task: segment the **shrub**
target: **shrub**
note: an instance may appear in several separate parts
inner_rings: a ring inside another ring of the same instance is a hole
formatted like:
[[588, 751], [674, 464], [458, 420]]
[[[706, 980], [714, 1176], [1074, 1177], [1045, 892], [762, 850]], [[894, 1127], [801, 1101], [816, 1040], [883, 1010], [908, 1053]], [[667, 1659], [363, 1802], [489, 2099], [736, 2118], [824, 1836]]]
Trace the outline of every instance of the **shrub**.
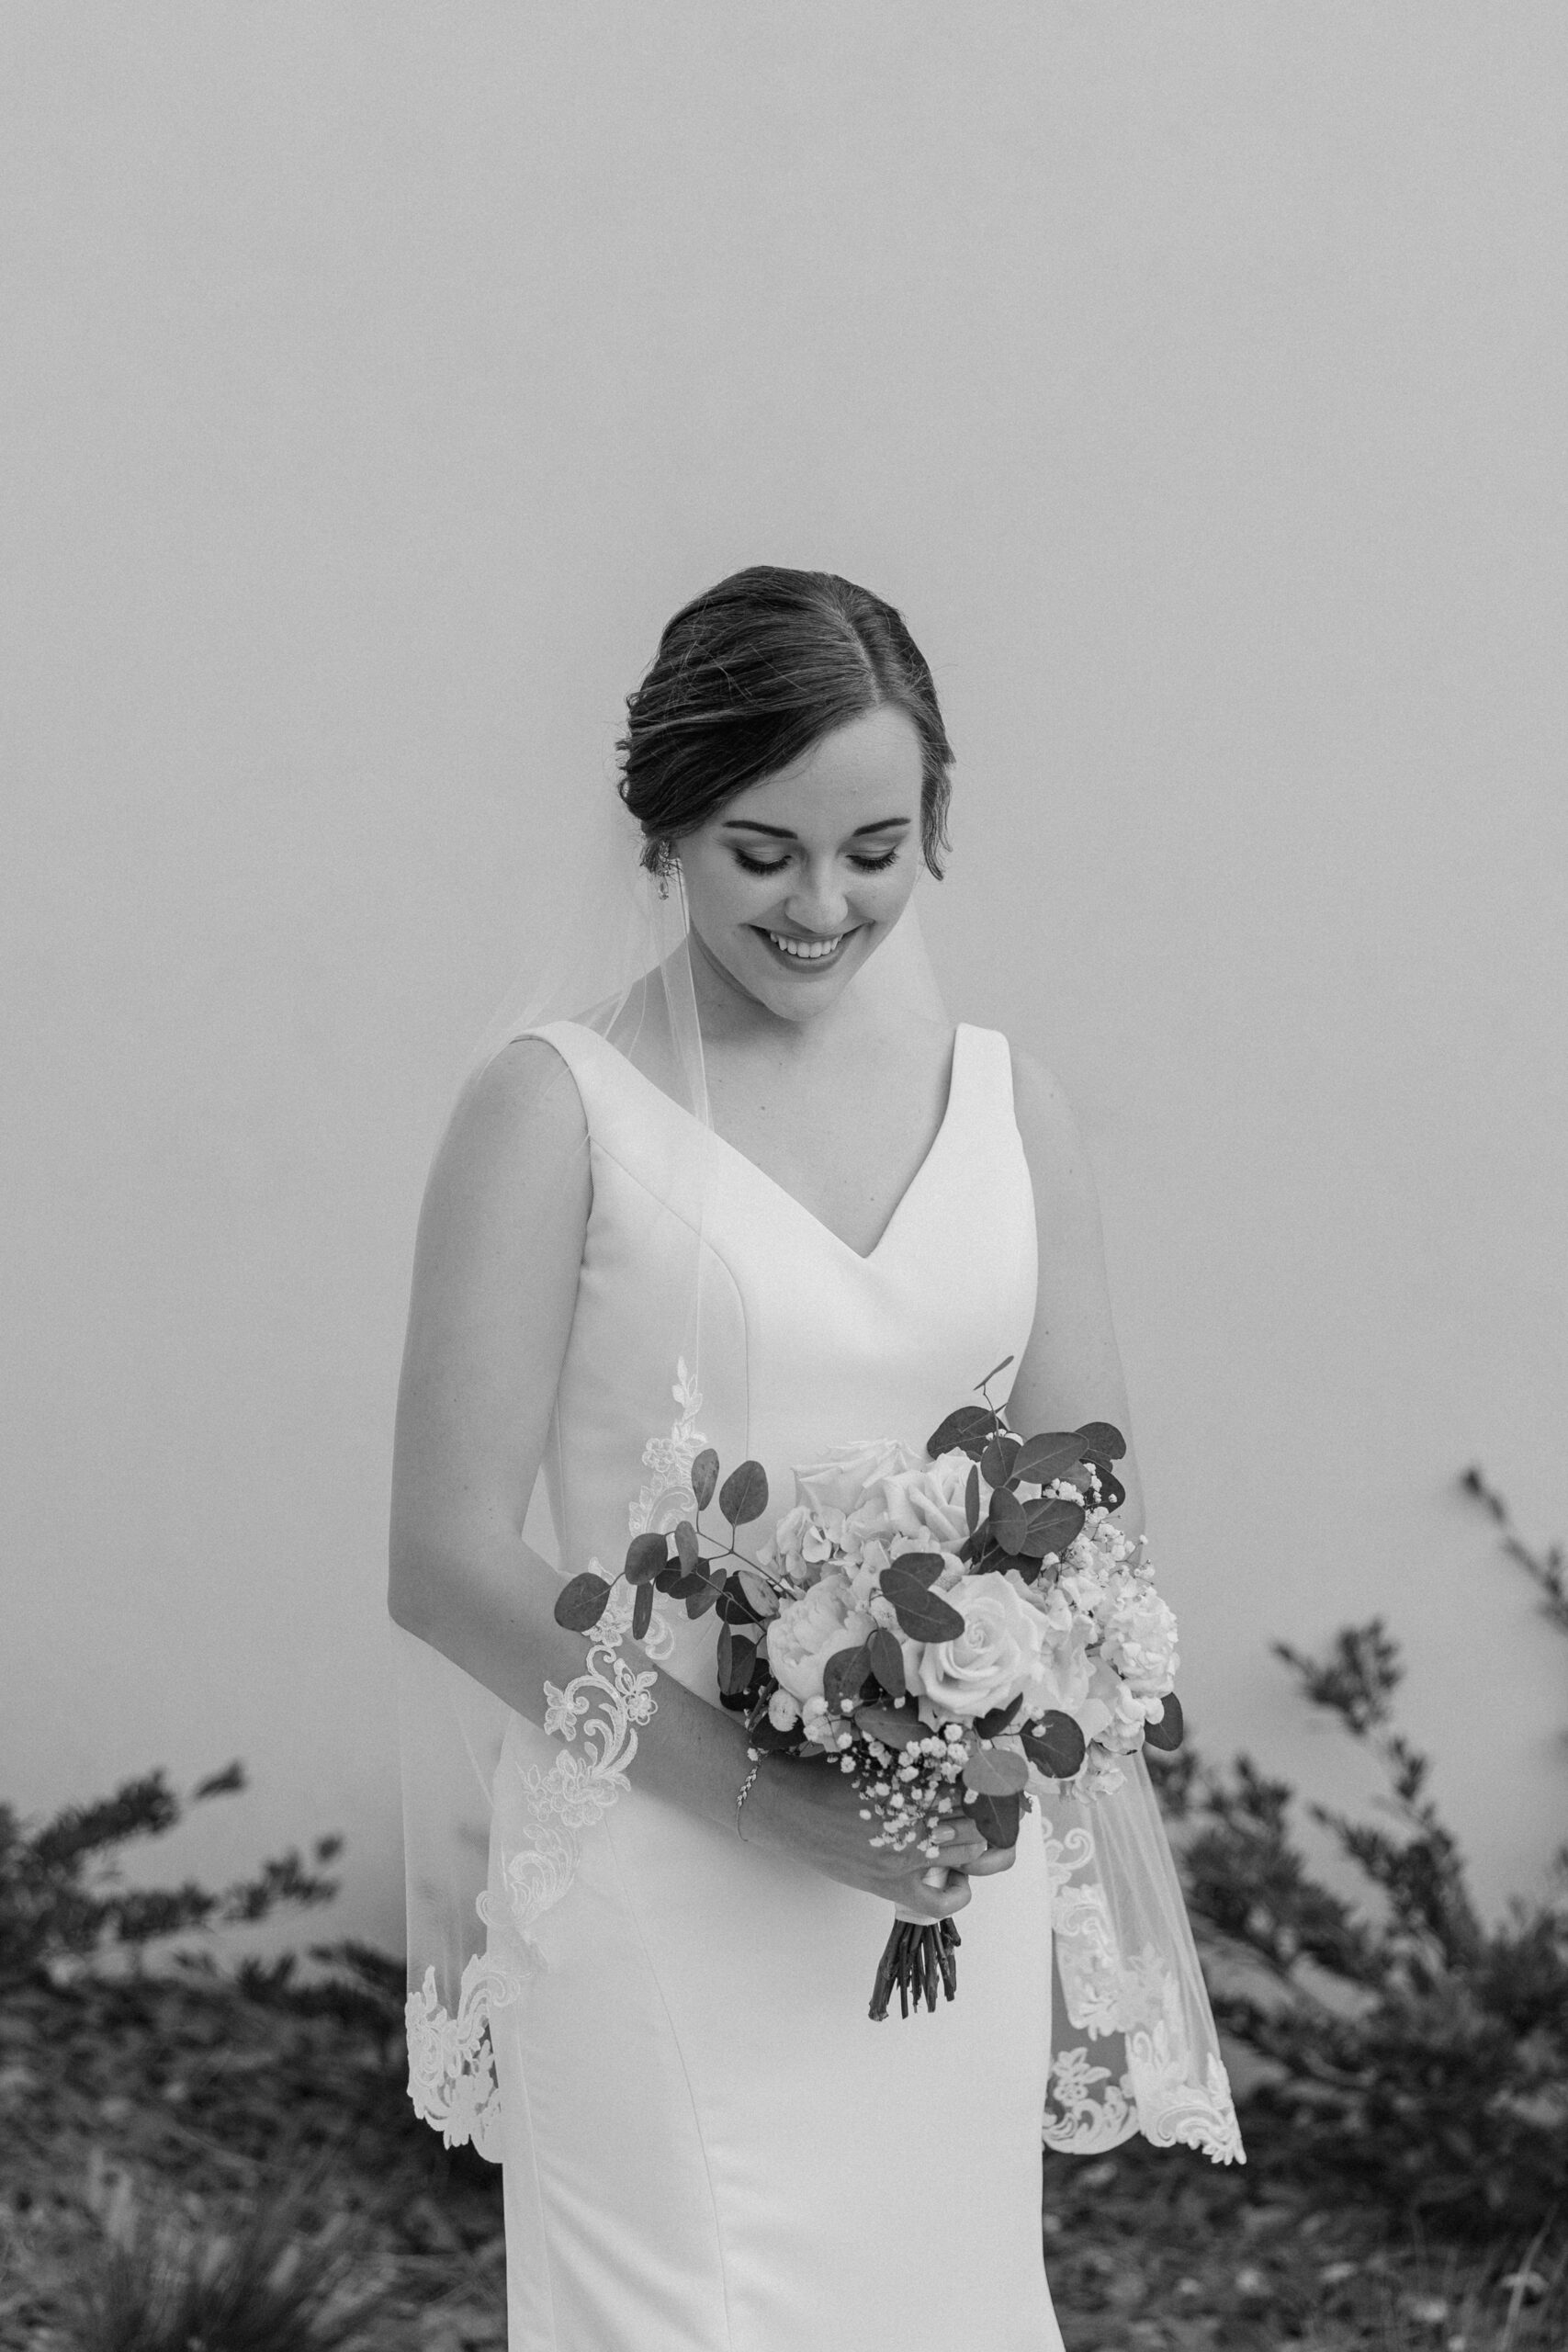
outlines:
[[369, 2276], [361, 2233], [321, 2222], [330, 2179], [321, 2160], [292, 2175], [284, 2189], [266, 2196], [232, 2234], [215, 2235], [167, 2213], [152, 2219], [139, 2209], [129, 2176], [120, 2174], [99, 2203], [104, 2239], [75, 2289], [73, 2316], [79, 2352], [372, 2352], [389, 2301], [386, 2279]]
[[[1404, 1668], [1382, 1619], [1342, 1629], [1321, 1657], [1274, 1645], [1306, 1697], [1376, 1758], [1387, 1782], [1386, 1826], [1313, 1804], [1308, 1809], [1359, 1877], [1361, 1899], [1348, 1902], [1315, 1878], [1293, 1831], [1294, 1790], [1239, 1754], [1226, 1772], [1187, 1753], [1161, 1776], [1190, 1901], [1215, 1983], [1215, 2012], [1222, 2028], [1265, 2064], [1265, 2077], [1246, 2101], [1245, 2129], [1255, 2158], [1336, 2198], [1365, 2198], [1465, 2235], [1535, 2226], [1568, 2207], [1568, 1848], [1540, 1899], [1514, 1902], [1503, 1922], [1488, 1928], [1477, 1915], [1461, 1851], [1427, 1792], [1429, 1764], [1395, 1726], [1393, 1702]], [[1561, 1545], [1538, 1555], [1520, 1540], [1503, 1500], [1472, 1469], [1461, 1484], [1502, 1528], [1506, 1550], [1536, 1581], [1548, 1620], [1568, 1634], [1568, 1584]]]
[[[160, 1770], [124, 1783], [107, 1799], [63, 1809], [39, 1827], [24, 1824], [10, 1805], [0, 1803], [0, 1986], [101, 1962], [116, 1946], [141, 1958], [147, 1945], [193, 1928], [260, 1921], [279, 1906], [316, 1905], [336, 1896], [339, 1883], [306, 1868], [298, 1849], [263, 1863], [257, 1873], [216, 1894], [188, 1881], [176, 1887], [126, 1889], [118, 1883], [118, 1854], [132, 1839], [165, 1836], [184, 1817], [185, 1808]], [[244, 1789], [244, 1770], [238, 1759], [197, 1785], [187, 1802], [201, 1803]], [[331, 1861], [342, 1849], [342, 1838], [332, 1835], [316, 1840], [311, 1852], [316, 1867]]]

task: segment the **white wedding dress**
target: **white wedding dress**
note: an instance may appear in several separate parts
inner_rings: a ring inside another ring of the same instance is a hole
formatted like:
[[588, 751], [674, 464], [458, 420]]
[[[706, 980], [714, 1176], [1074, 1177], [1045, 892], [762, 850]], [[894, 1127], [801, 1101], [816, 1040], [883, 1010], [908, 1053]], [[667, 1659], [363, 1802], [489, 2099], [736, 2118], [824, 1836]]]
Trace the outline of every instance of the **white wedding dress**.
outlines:
[[[1060, 2352], [1041, 2251], [1041, 2129], [1049, 2073], [1050, 1896], [1043, 1841], [1027, 1828], [1011, 1871], [979, 1883], [963, 1916], [957, 2001], [873, 2025], [866, 2004], [892, 1909], [661, 1801], [618, 1770], [664, 1675], [716, 1703], [716, 1622], [663, 1600], [647, 1645], [606, 1649], [551, 1713], [555, 1734], [512, 1715], [496, 1781], [487, 1900], [489, 2022], [500, 2093], [511, 2352]], [[550, 1498], [563, 1561], [620, 1566], [631, 1525], [668, 1523], [694, 1452], [711, 1442], [727, 1472], [748, 1455], [762, 1460], [772, 1488], [768, 1524], [793, 1502], [791, 1467], [861, 1437], [898, 1435], [916, 1446], [1002, 1357], [1022, 1354], [1035, 1312], [1035, 1229], [1030, 1178], [1013, 1116], [1009, 1047], [999, 1033], [959, 1027], [947, 1111], [934, 1142], [874, 1250], [862, 1258], [739, 1153], [717, 1140], [718, 1181], [701, 1182], [704, 1131], [597, 1034], [566, 1022], [541, 1030], [575, 1077], [590, 1128], [592, 1198], [574, 1319], [560, 1386]], [[705, 1269], [700, 1396], [666, 1353], [700, 1214]]]

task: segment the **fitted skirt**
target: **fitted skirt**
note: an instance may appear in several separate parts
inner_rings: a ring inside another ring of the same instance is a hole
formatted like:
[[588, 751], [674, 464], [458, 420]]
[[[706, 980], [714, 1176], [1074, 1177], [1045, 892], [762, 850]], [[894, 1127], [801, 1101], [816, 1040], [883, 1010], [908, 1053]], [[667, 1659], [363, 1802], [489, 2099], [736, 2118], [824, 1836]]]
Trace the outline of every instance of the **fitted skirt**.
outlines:
[[[636, 1787], [583, 1834], [570, 1885], [532, 1927], [541, 1962], [515, 2001], [491, 2008], [491, 2027], [502, 2103], [510, 2352], [1061, 2352], [1041, 2253], [1041, 2130], [1050, 2057], [1050, 1902], [1038, 1822], [1027, 1816], [1014, 1868], [978, 1882], [963, 1913], [957, 2000], [873, 2024], [867, 2002], [892, 1907], [694, 1817]], [[521, 1775], [502, 1767], [492, 1833], [498, 1850], [530, 1843]], [[556, 1746], [516, 1718], [514, 1764], [550, 1763]]]

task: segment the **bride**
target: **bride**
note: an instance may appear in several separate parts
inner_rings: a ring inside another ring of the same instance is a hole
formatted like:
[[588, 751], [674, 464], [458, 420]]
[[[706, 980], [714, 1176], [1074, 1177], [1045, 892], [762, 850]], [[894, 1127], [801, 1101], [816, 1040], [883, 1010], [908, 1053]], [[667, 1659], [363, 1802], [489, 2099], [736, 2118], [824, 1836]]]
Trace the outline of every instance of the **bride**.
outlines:
[[[1224, 2074], [1141, 1758], [1120, 1802], [1046, 1782], [1016, 1850], [990, 1849], [965, 1819], [939, 1829], [942, 1860], [873, 1844], [852, 1784], [829, 1770], [749, 1753], [744, 1725], [717, 1703], [715, 1621], [661, 1600], [641, 1643], [614, 1607], [586, 1643], [554, 1620], [561, 1577], [621, 1560], [630, 1533], [688, 1515], [697, 1452], [764, 1464], [773, 1520], [792, 1503], [794, 1470], [852, 1441], [897, 1436], [915, 1447], [1002, 1357], [1013, 1364], [1009, 1419], [1025, 1431], [1127, 1420], [1089, 1166], [1060, 1090], [998, 1033], [950, 1021], [920, 950], [910, 899], [920, 865], [941, 875], [952, 758], [929, 669], [895, 609], [838, 576], [756, 567], [724, 581], [675, 615], [628, 709], [620, 796], [639, 831], [644, 915], [615, 985], [514, 1017], [479, 1057], [436, 1155], [421, 1218], [397, 1424], [389, 1598], [399, 1648], [409, 1883], [411, 2094], [422, 2116], [503, 2165], [512, 2352], [1045, 2352], [1060, 2344], [1042, 2262], [1040, 2143], [1097, 2151], [1135, 2132], [1241, 2157]], [[926, 1920], [964, 1914], [959, 1998], [910, 2022], [870, 2023], [864, 1999], [894, 1905]], [[602, 918], [609, 876], [585, 877], [581, 923]], [[1120, 1521], [1137, 1532], [1142, 1501], [1130, 1453]]]

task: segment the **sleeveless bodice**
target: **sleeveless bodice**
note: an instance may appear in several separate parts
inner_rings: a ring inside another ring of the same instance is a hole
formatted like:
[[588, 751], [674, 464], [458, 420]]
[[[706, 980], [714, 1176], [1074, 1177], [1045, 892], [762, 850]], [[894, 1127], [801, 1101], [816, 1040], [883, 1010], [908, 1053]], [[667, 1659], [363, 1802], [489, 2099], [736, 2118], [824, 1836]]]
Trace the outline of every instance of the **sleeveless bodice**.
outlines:
[[[896, 1436], [915, 1446], [1006, 1356], [1020, 1357], [1032, 1325], [1037, 1281], [1032, 1184], [1013, 1115], [1010, 1046], [1001, 1034], [961, 1024], [954, 1038], [948, 1102], [936, 1136], [873, 1250], [860, 1255], [747, 1158], [708, 1132], [592, 1031], [564, 1022], [538, 1031], [568, 1063], [582, 1100], [591, 1145], [592, 1196], [571, 1334], [559, 1385], [548, 1481], [563, 1567], [621, 1565], [646, 1442], [670, 1430], [676, 1355], [687, 1352], [703, 1400], [697, 1419], [727, 1471], [748, 1455], [761, 1460], [770, 1482], [769, 1523], [794, 1503], [792, 1465], [818, 1460], [830, 1445]], [[691, 1626], [677, 1605], [664, 1611], [676, 1643], [664, 1667], [713, 1699], [714, 1620]], [[693, 1321], [693, 1272], [701, 1253], [700, 1331]]]

